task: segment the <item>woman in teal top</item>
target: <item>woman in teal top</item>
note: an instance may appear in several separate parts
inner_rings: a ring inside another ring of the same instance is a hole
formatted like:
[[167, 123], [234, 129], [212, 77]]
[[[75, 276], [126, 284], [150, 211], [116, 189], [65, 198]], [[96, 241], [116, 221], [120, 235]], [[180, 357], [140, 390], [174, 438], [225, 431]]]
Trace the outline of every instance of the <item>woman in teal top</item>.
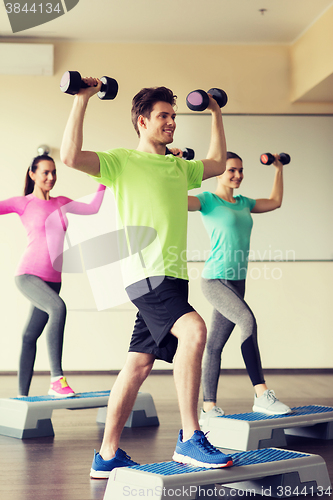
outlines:
[[217, 178], [218, 183], [215, 193], [207, 192], [188, 197], [188, 207], [190, 212], [200, 210], [203, 222], [210, 238], [211, 250], [202, 274], [202, 289], [206, 298], [214, 306], [211, 328], [208, 336], [203, 363], [203, 407], [200, 417], [201, 426], [205, 419], [225, 414], [216, 404], [222, 351], [236, 324], [241, 328], [241, 349], [246, 368], [255, 390], [253, 411], [269, 414], [284, 414], [290, 412], [290, 408], [279, 401], [272, 390], [268, 389], [264, 379], [257, 340], [257, 324], [253, 313], [244, 299], [251, 231], [253, 223], [251, 213], [262, 213], [274, 210], [281, 206], [283, 194], [283, 166], [277, 154], [274, 163], [276, 169], [272, 192], [269, 198], [256, 200], [239, 195], [234, 196], [234, 189], [238, 189], [243, 179], [243, 161], [236, 153], [228, 152], [225, 172]]

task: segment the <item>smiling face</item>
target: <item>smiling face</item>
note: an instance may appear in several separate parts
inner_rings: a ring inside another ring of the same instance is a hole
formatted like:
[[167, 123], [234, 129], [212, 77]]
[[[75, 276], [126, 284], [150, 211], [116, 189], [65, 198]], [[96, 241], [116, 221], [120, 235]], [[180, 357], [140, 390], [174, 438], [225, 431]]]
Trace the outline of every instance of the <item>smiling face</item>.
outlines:
[[54, 186], [56, 182], [57, 177], [56, 176], [56, 169], [55, 165], [53, 161], [47, 160], [41, 160], [38, 164], [37, 168], [35, 172], [30, 171], [29, 174], [31, 178], [35, 183], [35, 188], [39, 188], [42, 192], [49, 192]]
[[138, 120], [139, 124], [140, 134], [145, 135], [147, 140], [157, 145], [166, 145], [173, 142], [173, 137], [176, 126], [175, 120], [176, 114], [171, 104], [161, 101], [157, 101], [154, 105], [149, 118], [145, 117], [141, 115]]
[[240, 185], [243, 179], [243, 165], [241, 160], [237, 158], [229, 158], [226, 163], [226, 168], [225, 172], [221, 175], [217, 177], [219, 183], [226, 187], [233, 189], [237, 189]]

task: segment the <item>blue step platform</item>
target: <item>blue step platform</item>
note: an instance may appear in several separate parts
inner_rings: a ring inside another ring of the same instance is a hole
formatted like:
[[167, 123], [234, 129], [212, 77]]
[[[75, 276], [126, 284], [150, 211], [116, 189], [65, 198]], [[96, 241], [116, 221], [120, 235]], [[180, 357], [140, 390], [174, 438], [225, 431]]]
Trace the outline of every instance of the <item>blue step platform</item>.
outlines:
[[[115, 469], [110, 474], [104, 496], [104, 500], [121, 500], [125, 498], [152, 498], [156, 500], [181, 498], [186, 499], [214, 498], [214, 493], [218, 494], [223, 486], [234, 490], [230, 497], [235, 496], [235, 490], [244, 498], [252, 497], [256, 493], [274, 498], [307, 497], [313, 497], [317, 493], [325, 498], [329, 498], [331, 491], [331, 483], [324, 460], [319, 456], [272, 448], [268, 449], [242, 452], [232, 454], [234, 466], [220, 469], [207, 469], [170, 462], [159, 463]], [[220, 497], [227, 496], [221, 492]]]
[[[105, 424], [106, 408], [108, 402], [110, 391], [97, 391], [93, 392], [76, 393], [75, 397], [67, 398], [59, 398], [52, 396], [44, 396], [4, 399], [0, 399], [0, 434], [21, 439], [51, 436], [55, 436], [51, 419], [53, 410], [58, 409], [64, 409], [75, 410], [93, 408], [105, 409], [104, 420], [101, 416], [97, 416], [97, 422]], [[151, 395], [147, 393], [138, 393], [136, 401], [131, 414], [124, 427], [154, 426], [158, 426], [159, 423], [154, 403]]]
[[333, 407], [314, 405], [303, 406], [291, 408], [292, 413], [284, 415], [267, 415], [255, 412], [240, 414], [235, 414], [212, 418], [206, 418], [200, 428], [205, 432], [209, 431], [209, 439], [211, 443], [217, 447], [221, 447], [234, 450], [241, 450], [245, 451], [265, 448], [270, 447], [282, 447], [286, 446], [286, 435], [293, 435], [323, 439], [333, 439]]

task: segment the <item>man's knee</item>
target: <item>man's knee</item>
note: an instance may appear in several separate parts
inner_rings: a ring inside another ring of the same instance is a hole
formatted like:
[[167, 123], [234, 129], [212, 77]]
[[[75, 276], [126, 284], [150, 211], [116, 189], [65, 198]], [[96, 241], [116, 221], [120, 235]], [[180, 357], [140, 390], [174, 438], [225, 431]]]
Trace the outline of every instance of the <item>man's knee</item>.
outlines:
[[143, 381], [149, 374], [153, 366], [155, 358], [152, 354], [129, 352], [127, 358], [125, 366], [127, 370], [129, 370], [134, 376]]
[[207, 329], [204, 321], [198, 313], [194, 312], [185, 315], [178, 320], [174, 326], [172, 332], [180, 341], [180, 342], [184, 341], [197, 349], [203, 349], [205, 345], [207, 336]]
[[204, 348], [206, 343], [207, 337], [207, 330], [205, 322], [204, 322], [201, 317], [201, 322], [199, 322], [193, 332], [193, 335], [196, 342], [198, 346]]
[[147, 378], [151, 371], [154, 363], [154, 361], [149, 361], [151, 362], [147, 362], [139, 367], [139, 373], [140, 373], [142, 378], [145, 379]]

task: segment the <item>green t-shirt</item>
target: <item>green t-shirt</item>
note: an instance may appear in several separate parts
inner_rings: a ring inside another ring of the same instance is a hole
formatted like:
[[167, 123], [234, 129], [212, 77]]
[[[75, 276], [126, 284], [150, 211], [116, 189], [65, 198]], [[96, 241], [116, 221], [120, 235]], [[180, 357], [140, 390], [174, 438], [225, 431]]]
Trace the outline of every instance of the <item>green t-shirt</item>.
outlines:
[[251, 212], [256, 202], [254, 199], [249, 198], [239, 195], [235, 196], [236, 203], [231, 203], [210, 192], [205, 192], [198, 195], [197, 196], [201, 204], [201, 213], [203, 222], [210, 238], [211, 247], [209, 256], [205, 263], [202, 276], [207, 279], [217, 279], [242, 280], [246, 278], [248, 263], [248, 258], [250, 243], [250, 239], [253, 223]]
[[113, 189], [116, 201], [118, 212], [119, 227], [125, 229], [127, 244], [120, 243], [120, 251], [124, 284], [126, 286], [152, 276], [169, 276], [188, 280], [186, 251], [187, 241], [187, 193], [189, 189], [200, 187], [203, 174], [203, 161], [189, 161], [170, 155], [161, 155], [120, 148], [98, 153], [100, 164], [100, 176], [95, 177], [98, 182]]

